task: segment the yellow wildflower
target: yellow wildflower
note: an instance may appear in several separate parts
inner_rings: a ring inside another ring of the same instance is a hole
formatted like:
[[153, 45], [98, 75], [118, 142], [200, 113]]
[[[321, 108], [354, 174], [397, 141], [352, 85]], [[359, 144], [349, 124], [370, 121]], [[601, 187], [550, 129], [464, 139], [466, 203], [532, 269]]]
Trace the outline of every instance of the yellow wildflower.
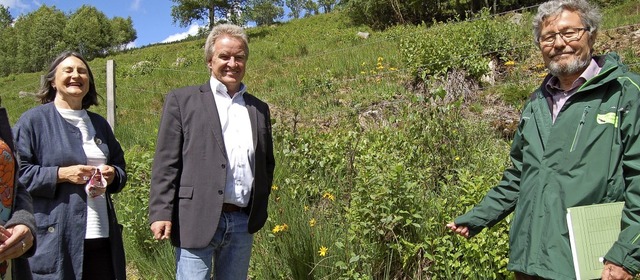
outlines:
[[319, 251], [318, 252], [320, 256], [326, 256], [327, 252], [328, 252], [328, 248], [324, 246], [321, 246]]
[[326, 192], [323, 194], [323, 198], [326, 198], [332, 201], [336, 200], [335, 199], [335, 196], [328, 192]]
[[307, 205], [304, 206], [304, 211], [308, 211], [309, 210], [309, 206]]
[[272, 230], [272, 231], [274, 234], [279, 232], [283, 232], [288, 230], [288, 226], [287, 224], [284, 224], [280, 225], [276, 225]]
[[272, 190], [276, 191], [277, 190], [280, 188], [276, 185], [272, 185]]
[[272, 230], [272, 231], [274, 234], [279, 232], [282, 231], [282, 227], [280, 225], [276, 225]]
[[460, 159], [459, 155], [458, 157], [457, 155], [455, 158], [456, 161], [459, 161]]
[[510, 60], [510, 61], [505, 62], [505, 66], [513, 66], [515, 65], [515, 61]]
[[316, 219], [314, 218], [312, 218], [309, 222], [310, 227], [314, 227], [316, 224]]
[[394, 67], [390, 67], [389, 70], [391, 71], [395, 71], [398, 69]]

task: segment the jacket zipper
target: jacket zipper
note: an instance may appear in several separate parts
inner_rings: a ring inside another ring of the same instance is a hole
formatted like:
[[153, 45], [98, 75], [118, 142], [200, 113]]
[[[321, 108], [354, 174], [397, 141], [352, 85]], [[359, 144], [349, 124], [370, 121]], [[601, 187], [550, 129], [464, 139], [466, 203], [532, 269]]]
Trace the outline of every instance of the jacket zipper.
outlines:
[[590, 108], [590, 106], [586, 106], [584, 110], [579, 124], [575, 134], [574, 137], [571, 147], [570, 152], [573, 152], [578, 144], [579, 142], [579, 137], [580, 135], [585, 122], [587, 113]]

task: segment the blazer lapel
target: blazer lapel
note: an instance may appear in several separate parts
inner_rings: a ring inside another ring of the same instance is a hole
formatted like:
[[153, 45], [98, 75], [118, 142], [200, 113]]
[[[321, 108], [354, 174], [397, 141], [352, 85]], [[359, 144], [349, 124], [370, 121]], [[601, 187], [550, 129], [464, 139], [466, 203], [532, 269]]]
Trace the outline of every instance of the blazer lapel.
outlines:
[[214, 137], [225, 158], [228, 158], [226, 152], [219, 115], [213, 94], [210, 86], [208, 83], [200, 86], [200, 91], [202, 95], [202, 99], [201, 106], [203, 106], [205, 111], [207, 115], [206, 119], [211, 120], [209, 123], [213, 132]]

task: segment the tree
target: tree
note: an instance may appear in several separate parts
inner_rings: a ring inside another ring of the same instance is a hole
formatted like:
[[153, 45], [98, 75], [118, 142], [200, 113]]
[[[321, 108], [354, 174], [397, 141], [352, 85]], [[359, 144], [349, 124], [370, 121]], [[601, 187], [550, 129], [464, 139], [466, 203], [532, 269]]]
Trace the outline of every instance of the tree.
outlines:
[[0, 6], [0, 76], [5, 76], [12, 72], [16, 65], [16, 57], [15, 53], [16, 47], [16, 42], [14, 34], [14, 30], [11, 24], [13, 23], [13, 19], [7, 8], [1, 5]]
[[250, 20], [255, 22], [259, 26], [273, 24], [276, 20], [284, 15], [284, 10], [282, 0], [249, 0], [249, 7], [247, 11], [247, 15]]
[[290, 10], [289, 16], [295, 19], [298, 19], [302, 13], [304, 8], [305, 2], [309, 1], [307, 0], [285, 0], [285, 4]]
[[80, 52], [88, 60], [105, 55], [111, 46], [116, 45], [112, 43], [112, 35], [111, 22], [106, 15], [92, 6], [87, 5], [83, 5], [70, 16], [63, 33], [65, 43], [72, 49]]
[[137, 38], [137, 32], [133, 27], [133, 23], [131, 17], [128, 17], [127, 19], [120, 17], [115, 17], [111, 20], [112, 42], [112, 48], [116, 50], [121, 50], [125, 48], [127, 44], [136, 40]]
[[10, 13], [8, 9], [2, 5], [0, 5], [0, 29], [8, 27], [10, 27], [13, 22], [13, 18]]
[[47, 67], [53, 58], [66, 48], [65, 44], [63, 40], [63, 31], [66, 25], [67, 19], [63, 12], [53, 7], [43, 5], [37, 10], [17, 19], [14, 24], [16, 43], [16, 72], [37, 72]]
[[324, 13], [330, 13], [335, 5], [338, 4], [339, 0], [318, 0], [318, 4], [324, 11]]
[[[241, 18], [238, 13], [247, 0], [171, 0], [176, 4], [172, 6], [171, 16], [172, 16], [174, 23], [178, 23], [182, 27], [186, 27], [195, 21], [207, 21], [209, 26], [209, 31], [218, 21], [230, 21], [237, 24], [241, 24], [240, 20]], [[216, 15], [221, 19], [216, 21]]]
[[312, 0], [306, 0], [303, 7], [305, 11], [306, 11], [305, 16], [306, 17], [319, 14], [319, 6]]
[[226, 20], [237, 25], [244, 26], [246, 23], [246, 16], [244, 16], [246, 12], [246, 0], [229, 0], [229, 7], [226, 16]]

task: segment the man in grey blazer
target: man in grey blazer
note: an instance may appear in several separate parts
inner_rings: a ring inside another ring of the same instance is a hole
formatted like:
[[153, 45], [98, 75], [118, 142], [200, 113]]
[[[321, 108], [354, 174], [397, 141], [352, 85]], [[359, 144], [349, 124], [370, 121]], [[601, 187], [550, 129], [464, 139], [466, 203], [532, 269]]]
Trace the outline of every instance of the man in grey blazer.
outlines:
[[171, 239], [172, 245], [176, 247], [177, 279], [210, 279], [213, 262], [215, 280], [236, 279], [246, 280], [254, 233], [262, 228], [267, 218], [267, 207], [275, 166], [271, 129], [270, 114], [268, 105], [247, 92], [247, 88], [242, 82], [249, 53], [247, 36], [243, 29], [235, 25], [223, 24], [214, 27], [208, 36], [205, 46], [205, 57], [212, 78], [204, 85], [181, 88], [173, 91], [166, 96], [158, 134], [157, 143], [152, 172], [149, 208], [151, 230], [156, 240]]

